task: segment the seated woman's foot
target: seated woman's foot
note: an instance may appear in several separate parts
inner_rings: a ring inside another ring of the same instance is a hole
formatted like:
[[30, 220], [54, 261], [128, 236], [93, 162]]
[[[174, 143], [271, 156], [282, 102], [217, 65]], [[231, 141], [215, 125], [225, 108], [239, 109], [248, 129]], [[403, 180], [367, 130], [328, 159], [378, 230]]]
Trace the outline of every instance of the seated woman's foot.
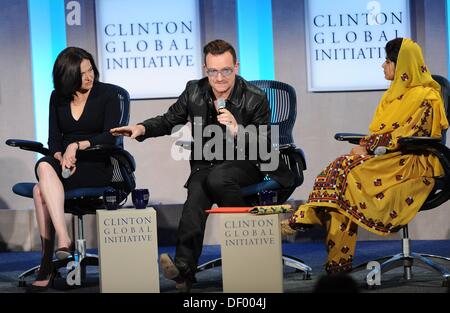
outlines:
[[58, 260], [64, 260], [68, 258], [72, 255], [73, 251], [72, 249], [72, 245], [71, 241], [68, 242], [59, 246], [59, 248], [55, 251], [55, 255]]
[[68, 258], [72, 255], [72, 252], [69, 248], [65, 247], [61, 247], [55, 251], [55, 255], [58, 260], [64, 260]]
[[47, 290], [49, 287], [53, 286], [54, 279], [56, 275], [52, 268], [40, 271], [39, 272], [36, 279], [31, 285], [27, 287], [26, 292], [29, 293], [43, 292]]
[[281, 222], [281, 235], [284, 237], [293, 235], [297, 232], [292, 228], [290, 226], [289, 220], [284, 220], [282, 221]]
[[286, 219], [288, 220], [283, 220], [281, 223], [281, 233], [283, 237], [288, 236], [294, 235], [298, 232], [304, 232], [308, 229], [312, 228], [314, 226], [310, 224], [294, 223], [291, 222], [291, 219]]

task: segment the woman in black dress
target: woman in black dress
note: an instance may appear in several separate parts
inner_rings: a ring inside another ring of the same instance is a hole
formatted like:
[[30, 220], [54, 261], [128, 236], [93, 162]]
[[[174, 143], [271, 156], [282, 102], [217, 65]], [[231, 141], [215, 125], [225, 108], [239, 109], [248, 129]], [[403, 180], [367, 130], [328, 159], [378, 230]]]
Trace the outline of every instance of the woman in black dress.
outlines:
[[[92, 161], [77, 160], [77, 151], [86, 149], [97, 144], [114, 144], [116, 139], [109, 133], [109, 129], [119, 126], [121, 113], [119, 99], [116, 91], [111, 86], [98, 81], [99, 74], [91, 54], [81, 48], [69, 47], [62, 51], [56, 59], [53, 69], [54, 90], [51, 95], [50, 102], [49, 125], [49, 135], [48, 144], [51, 154], [40, 159], [37, 163], [35, 168], [36, 176], [39, 182], [35, 186], [33, 192], [37, 222], [42, 242], [42, 255], [40, 271], [32, 285], [33, 291], [45, 290], [54, 278], [52, 263], [56, 232], [57, 243], [56, 258], [61, 259], [69, 257], [72, 244], [66, 225], [64, 215], [64, 191], [80, 187], [93, 187], [106, 185], [111, 181], [113, 169], [109, 158], [102, 158]], [[71, 174], [68, 178], [63, 178], [62, 173], [64, 169], [69, 169]]]

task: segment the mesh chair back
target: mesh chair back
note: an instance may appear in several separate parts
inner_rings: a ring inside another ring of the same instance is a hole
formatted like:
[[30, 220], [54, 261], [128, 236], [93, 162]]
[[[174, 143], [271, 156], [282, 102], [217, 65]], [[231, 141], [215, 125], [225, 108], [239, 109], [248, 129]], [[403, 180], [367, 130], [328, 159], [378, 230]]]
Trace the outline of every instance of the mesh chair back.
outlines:
[[[433, 189], [426, 200], [420, 211], [429, 210], [439, 206], [448, 200], [450, 196], [449, 178], [444, 176], [445, 177], [435, 178], [435, 185]], [[450, 116], [449, 100], [450, 94], [450, 84], [448, 80], [444, 77], [439, 75], [432, 75], [433, 79], [438, 82], [441, 87], [441, 94], [443, 101], [448, 120]], [[446, 136], [447, 130], [442, 130], [442, 139], [441, 143], [446, 146]]]
[[[262, 90], [266, 93], [269, 103], [271, 115], [271, 125], [279, 126], [279, 145], [290, 145], [290, 148], [280, 154], [281, 157], [295, 176], [295, 185], [289, 188], [277, 187], [278, 195], [277, 203], [284, 203], [296, 188], [302, 184], [303, 180], [303, 172], [306, 168], [302, 150], [295, 147], [292, 133], [297, 114], [297, 106], [296, 93], [293, 87], [285, 83], [271, 80], [255, 80], [249, 82]], [[258, 191], [266, 189], [266, 185], [260, 183], [257, 187]], [[252, 186], [248, 187], [250, 191]]]
[[[448, 80], [444, 77], [439, 75], [432, 75], [433, 79], [441, 86], [441, 96], [443, 100], [444, 105], [447, 117], [448, 119], [450, 115], [449, 101], [450, 93], [450, 84]], [[445, 146], [446, 142], [446, 134], [447, 130], [443, 130], [442, 135], [442, 142]]]
[[[111, 157], [111, 161], [113, 166], [113, 172], [112, 183], [118, 187], [125, 190], [130, 191], [135, 188], [135, 179], [134, 172], [120, 165], [119, 161], [115, 158]], [[124, 126], [128, 125], [129, 121], [130, 113], [130, 97], [128, 92], [123, 88], [116, 85], [108, 84], [112, 87], [117, 91], [117, 95], [119, 99], [119, 103], [121, 112], [121, 115], [119, 123], [120, 126]], [[124, 137], [120, 136], [116, 138], [116, 145], [122, 148], [124, 147], [123, 142], [123, 138]]]
[[[128, 91], [121, 87], [116, 85], [108, 84], [107, 84], [116, 90], [118, 98], [119, 98], [119, 102], [121, 113], [120, 121], [119, 122], [119, 126], [127, 126], [129, 122], [130, 114], [130, 97]], [[116, 145], [121, 146], [119, 147], [123, 148], [123, 138], [122, 136], [118, 136], [117, 138], [116, 136]]]
[[261, 89], [266, 93], [269, 102], [271, 113], [271, 125], [279, 125], [279, 145], [289, 144], [293, 144], [294, 140], [292, 134], [293, 129], [297, 113], [296, 93], [293, 87], [285, 83], [276, 81], [266, 80], [255, 80], [249, 82]]

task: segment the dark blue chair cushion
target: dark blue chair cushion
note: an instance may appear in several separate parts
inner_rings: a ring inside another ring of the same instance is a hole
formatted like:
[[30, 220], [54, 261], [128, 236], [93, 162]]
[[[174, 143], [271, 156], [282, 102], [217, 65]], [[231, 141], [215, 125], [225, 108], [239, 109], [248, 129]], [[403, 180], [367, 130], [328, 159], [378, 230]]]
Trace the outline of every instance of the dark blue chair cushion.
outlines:
[[27, 182], [25, 183], [20, 183], [16, 184], [12, 187], [12, 191], [16, 194], [24, 197], [33, 198], [33, 189], [36, 183], [31, 183]]

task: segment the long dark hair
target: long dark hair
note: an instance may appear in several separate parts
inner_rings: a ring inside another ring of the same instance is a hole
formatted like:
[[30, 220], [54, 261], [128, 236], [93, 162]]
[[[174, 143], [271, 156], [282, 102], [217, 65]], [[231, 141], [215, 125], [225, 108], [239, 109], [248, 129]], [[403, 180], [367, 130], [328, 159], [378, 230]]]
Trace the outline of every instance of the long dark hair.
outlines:
[[387, 43], [385, 47], [386, 57], [388, 59], [396, 64], [397, 64], [398, 57], [400, 50], [402, 44], [403, 38], [396, 38], [392, 40], [391, 40]]
[[90, 61], [94, 74], [94, 81], [98, 81], [99, 73], [91, 54], [82, 48], [74, 47], [68, 47], [59, 54], [54, 64], [53, 71], [53, 82], [56, 93], [62, 100], [72, 100], [75, 93], [77, 91], [81, 88], [82, 82], [80, 67], [81, 62], [86, 59]]

